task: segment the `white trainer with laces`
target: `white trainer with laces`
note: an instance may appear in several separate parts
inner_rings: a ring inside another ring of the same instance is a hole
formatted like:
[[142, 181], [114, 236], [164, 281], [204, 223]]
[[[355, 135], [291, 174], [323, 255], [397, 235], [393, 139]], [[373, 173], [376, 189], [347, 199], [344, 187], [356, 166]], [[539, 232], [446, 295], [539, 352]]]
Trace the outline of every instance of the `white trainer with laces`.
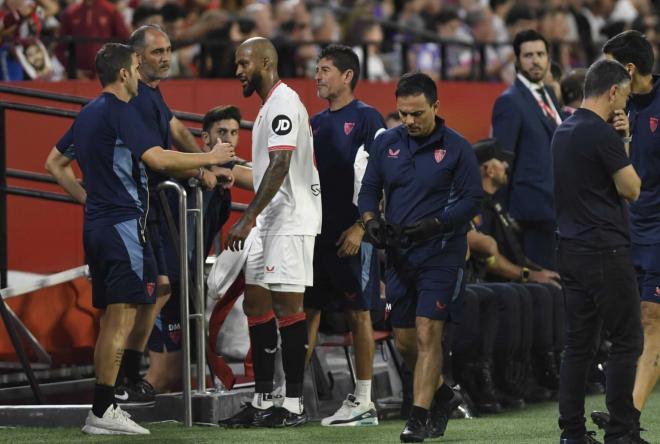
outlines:
[[98, 435], [104, 435], [127, 434], [131, 435], [138, 434], [150, 434], [149, 430], [142, 427], [130, 419], [130, 414], [122, 410], [119, 406], [115, 407], [111, 404], [100, 419], [90, 410], [86, 419], [82, 432], [87, 434]]
[[321, 426], [369, 426], [378, 425], [378, 418], [374, 403], [372, 402], [363, 405], [356, 401], [355, 395], [349, 394], [340, 407], [332, 416], [322, 419]]

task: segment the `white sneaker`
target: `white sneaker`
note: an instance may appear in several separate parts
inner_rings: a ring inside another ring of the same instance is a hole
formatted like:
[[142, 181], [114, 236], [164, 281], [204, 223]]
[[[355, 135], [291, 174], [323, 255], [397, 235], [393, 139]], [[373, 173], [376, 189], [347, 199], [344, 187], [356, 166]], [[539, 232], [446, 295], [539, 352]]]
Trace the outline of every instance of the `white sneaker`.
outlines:
[[96, 435], [133, 434], [150, 434], [149, 430], [142, 427], [130, 419], [130, 414], [122, 410], [119, 406], [115, 407], [111, 404], [100, 419], [90, 410], [86, 419], [82, 432], [88, 434]]
[[365, 426], [378, 425], [377, 411], [373, 402], [363, 405], [357, 402], [354, 395], [349, 394], [343, 402], [341, 407], [332, 416], [322, 419], [321, 426]]

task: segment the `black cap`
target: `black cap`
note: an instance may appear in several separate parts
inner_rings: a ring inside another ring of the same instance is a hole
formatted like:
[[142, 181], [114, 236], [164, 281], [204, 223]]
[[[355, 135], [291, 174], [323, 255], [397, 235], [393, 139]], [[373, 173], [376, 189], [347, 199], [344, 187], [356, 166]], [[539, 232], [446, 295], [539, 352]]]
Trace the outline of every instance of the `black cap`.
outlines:
[[478, 141], [473, 144], [473, 148], [480, 165], [492, 159], [497, 159], [511, 164], [513, 157], [513, 153], [505, 152], [497, 140], [493, 138], [486, 139], [483, 139]]

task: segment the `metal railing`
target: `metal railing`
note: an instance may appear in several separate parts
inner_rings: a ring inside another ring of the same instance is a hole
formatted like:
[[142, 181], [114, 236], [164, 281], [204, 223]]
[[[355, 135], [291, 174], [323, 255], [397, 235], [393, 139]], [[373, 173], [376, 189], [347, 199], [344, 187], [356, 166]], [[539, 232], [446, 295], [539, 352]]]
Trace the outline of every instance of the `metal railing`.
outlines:
[[[29, 382], [36, 403], [41, 404], [43, 399], [41, 391], [22, 343], [17, 334], [17, 329], [31, 342], [40, 359], [48, 361], [50, 357], [32, 334], [20, 321], [6, 304], [5, 299], [52, 285], [81, 277], [85, 266], [50, 276], [28, 288], [18, 289], [7, 288], [8, 257], [7, 218], [7, 195], [15, 195], [52, 201], [79, 204], [76, 200], [66, 194], [7, 185], [7, 178], [43, 183], [56, 184], [56, 179], [44, 174], [7, 168], [7, 142], [6, 110], [68, 118], [76, 118], [78, 111], [64, 110], [48, 106], [0, 101], [0, 313], [17, 356]], [[196, 295], [195, 312], [189, 316], [187, 234], [185, 190], [174, 182], [166, 181], [167, 186], [183, 191], [183, 204], [180, 197], [179, 225], [180, 229], [180, 258], [182, 285], [182, 334], [185, 345], [184, 352], [184, 390], [185, 422], [187, 426], [192, 425], [189, 334], [188, 321], [191, 318], [197, 321], [197, 369], [198, 389], [200, 393], [206, 390], [205, 352], [206, 335], [204, 309], [205, 298], [203, 272], [203, 235], [202, 192], [199, 186], [195, 187], [197, 195], [197, 209], [192, 210], [196, 220]], [[91, 99], [79, 97], [0, 85], [0, 92], [3, 93], [83, 105]], [[190, 113], [178, 113], [179, 118], [201, 122], [202, 116]], [[240, 203], [232, 203], [231, 211], [244, 211], [247, 205]], [[252, 121], [241, 125], [246, 129], [252, 127]]]
[[[45, 91], [28, 88], [4, 85], [0, 84], [0, 93], [41, 99], [83, 106], [94, 99], [79, 96], [49, 92]], [[204, 116], [200, 114], [178, 111], [174, 110], [173, 113], [178, 119], [202, 124]], [[75, 118], [78, 112], [51, 108], [54, 110], [61, 112], [61, 114], [52, 114], [64, 117], [70, 117]], [[252, 129], [253, 121], [241, 120], [240, 125], [241, 129], [249, 130]], [[201, 131], [196, 128], [187, 128], [197, 137], [201, 137]], [[22, 110], [25, 110], [32, 105], [18, 104], [14, 104], [23, 106]]]
[[[438, 76], [441, 80], [452, 80], [448, 70], [448, 59], [449, 49], [456, 48], [470, 52], [470, 76], [458, 80], [489, 81], [487, 73], [487, 53], [489, 48], [496, 49], [513, 46], [510, 42], [468, 42], [440, 37], [436, 32], [404, 26], [392, 21], [376, 19], [390, 35], [390, 39], [382, 42], [360, 42], [353, 45], [362, 48], [362, 54], [368, 54], [367, 48], [374, 43], [391, 50], [382, 52], [391, 54], [397, 59], [401, 74], [415, 68], [409, 66], [410, 51], [414, 50], [416, 45], [430, 43], [438, 46], [440, 60]], [[233, 54], [238, 44], [225, 39], [211, 38], [205, 38], [191, 41], [186, 40], [172, 41], [173, 49], [199, 44], [199, 55], [196, 66], [200, 78], [234, 77]], [[44, 43], [56, 43], [67, 47], [67, 57], [66, 64], [68, 79], [75, 79], [77, 71], [77, 47], [82, 44], [102, 44], [108, 42], [116, 42], [117, 38], [108, 38], [77, 36], [43, 37]], [[586, 67], [600, 54], [600, 43], [572, 42], [556, 40], [550, 42], [550, 56], [558, 60], [562, 47], [570, 47], [574, 53], [579, 53]], [[308, 41], [290, 41], [278, 42], [278, 51], [285, 53], [295, 52], [299, 47], [312, 45], [323, 47], [336, 42], [312, 40]], [[368, 63], [362, 62], [362, 78], [369, 79]], [[300, 77], [295, 70], [291, 71], [292, 77]], [[207, 64], [210, 60], [210, 72]]]

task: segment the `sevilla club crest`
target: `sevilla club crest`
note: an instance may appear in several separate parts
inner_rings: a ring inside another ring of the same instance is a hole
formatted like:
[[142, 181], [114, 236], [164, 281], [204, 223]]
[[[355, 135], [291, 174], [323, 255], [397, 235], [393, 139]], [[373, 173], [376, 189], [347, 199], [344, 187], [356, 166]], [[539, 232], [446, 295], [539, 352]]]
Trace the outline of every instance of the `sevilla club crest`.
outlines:
[[148, 282], [146, 285], [146, 289], [149, 297], [151, 297], [153, 294], [156, 287], [156, 284], [152, 282]]
[[659, 120], [657, 117], [650, 117], [650, 121], [649, 122], [651, 131], [654, 133], [655, 133], [658, 126]]
[[446, 151], [447, 150], [438, 148], [434, 150], [434, 156], [436, 163], [440, 163], [444, 158], [446, 154]]
[[355, 125], [355, 123], [353, 122], [345, 122], [343, 127], [345, 135], [347, 135], [348, 136], [352, 131]]

